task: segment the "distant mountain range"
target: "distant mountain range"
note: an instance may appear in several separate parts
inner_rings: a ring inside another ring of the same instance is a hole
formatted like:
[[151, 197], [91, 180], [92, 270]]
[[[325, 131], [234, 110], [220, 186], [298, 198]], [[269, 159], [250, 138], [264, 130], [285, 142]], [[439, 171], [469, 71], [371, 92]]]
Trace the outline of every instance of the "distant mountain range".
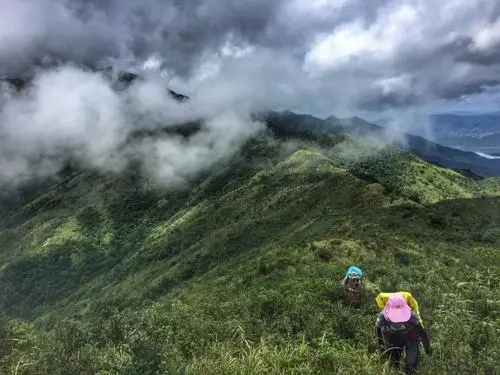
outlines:
[[[500, 158], [495, 158], [500, 152], [500, 148], [489, 150], [488, 155], [477, 154], [478, 149], [486, 144], [495, 145], [496, 140], [500, 140], [500, 132], [498, 128], [500, 117], [500, 112], [486, 115], [457, 115], [439, 114], [432, 117], [433, 128], [437, 129], [436, 133], [438, 140], [441, 144], [433, 142], [421, 136], [407, 133], [400, 134], [388, 142], [399, 146], [405, 150], [412, 153], [429, 162], [460, 171], [465, 174], [477, 178], [500, 176]], [[358, 117], [354, 117], [342, 119], [332, 116], [322, 119], [306, 114], [299, 114], [289, 111], [277, 112], [271, 111], [256, 115], [254, 117], [265, 121], [270, 129], [275, 132], [345, 133], [358, 137], [378, 138], [383, 141], [388, 141], [386, 129], [382, 126], [367, 121]], [[131, 137], [156, 136], [166, 133], [174, 133], [187, 137], [203, 129], [203, 120], [157, 130], [139, 130]], [[103, 69], [90, 69], [93, 71], [100, 72], [111, 81], [116, 90], [126, 90], [134, 81], [145, 79], [138, 74], [125, 71], [113, 71], [112, 67], [107, 67]], [[14, 86], [19, 90], [25, 89], [30, 83], [30, 78], [5, 77], [0, 79]], [[167, 88], [168, 92], [174, 99], [182, 102], [190, 98]], [[470, 145], [477, 145], [476, 152], [458, 149], [465, 141], [468, 149]], [[384, 124], [385, 119], [378, 122]]]
[[[494, 156], [500, 156], [500, 112], [494, 112], [483, 114], [464, 113], [456, 114], [436, 114], [429, 116], [430, 129], [435, 141], [443, 145], [464, 150], [477, 152]], [[374, 122], [385, 127], [390, 121], [390, 119], [381, 119]], [[416, 134], [421, 135], [416, 128]]]
[[412, 153], [429, 162], [460, 171], [475, 178], [500, 176], [500, 159], [488, 158], [471, 151], [466, 151], [445, 146], [428, 140], [420, 136], [407, 133], [401, 133], [391, 141], [384, 127], [371, 123], [359, 117], [341, 119], [331, 116], [323, 120], [310, 115], [296, 114], [290, 111], [283, 112], [274, 112], [268, 116], [268, 121], [273, 124], [272, 128], [283, 127], [291, 131], [330, 132], [340, 132], [350, 134], [358, 137], [377, 138], [383, 141], [387, 140], [391, 143], [398, 146], [407, 151]]

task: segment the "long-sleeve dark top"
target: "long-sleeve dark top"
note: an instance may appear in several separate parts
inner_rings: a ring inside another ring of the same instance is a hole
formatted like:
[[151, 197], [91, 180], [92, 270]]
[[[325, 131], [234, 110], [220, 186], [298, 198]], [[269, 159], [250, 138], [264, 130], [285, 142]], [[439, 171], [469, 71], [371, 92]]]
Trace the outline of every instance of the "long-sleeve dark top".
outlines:
[[417, 315], [413, 311], [408, 322], [402, 323], [393, 323], [386, 319], [382, 312], [380, 312], [377, 319], [375, 326], [377, 338], [379, 345], [384, 345], [384, 339], [393, 345], [400, 345], [412, 339], [409, 332], [412, 328], [416, 331], [421, 338], [426, 352], [430, 352], [430, 342], [427, 333], [421, 324]]

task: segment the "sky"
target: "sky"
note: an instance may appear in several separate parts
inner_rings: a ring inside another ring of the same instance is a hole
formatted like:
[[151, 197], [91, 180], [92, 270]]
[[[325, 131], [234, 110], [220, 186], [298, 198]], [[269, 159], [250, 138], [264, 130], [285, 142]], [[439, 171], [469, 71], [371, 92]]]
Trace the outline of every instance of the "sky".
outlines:
[[[68, 150], [94, 165], [119, 168], [120, 158], [114, 151], [137, 120], [147, 118], [149, 123], [189, 120], [201, 114], [211, 117], [210, 140], [220, 141], [224, 150], [231, 152], [263, 124], [249, 124], [248, 113], [260, 109], [288, 109], [321, 117], [358, 115], [370, 119], [395, 114], [403, 116], [417, 112], [468, 111], [498, 111], [500, 77], [500, 2], [493, 0], [294, 0], [101, 0], [0, 0], [0, 75], [18, 76], [53, 59], [80, 64], [107, 65], [133, 70], [156, 79], [148, 86], [140, 85], [126, 97], [116, 95], [100, 77], [70, 66], [55, 72], [38, 72], [35, 88], [21, 98], [3, 93], [0, 117], [4, 142], [0, 141], [4, 180], [33, 174], [32, 163], [44, 154], [44, 167], [35, 171], [51, 171], [59, 167], [52, 162]], [[166, 144], [143, 146], [156, 152], [148, 166], [167, 181], [182, 181], [186, 173], [200, 171], [229, 154], [213, 151], [212, 143], [201, 139], [187, 146], [171, 138]], [[158, 81], [194, 99], [187, 109], [170, 102], [160, 90]], [[186, 155], [191, 164], [175, 155]], [[158, 171], [163, 164], [167, 170]]]
[[143, 0], [139, 1], [123, 0], [88, 1], [78, 0], [0, 0], [0, 70], [5, 73], [19, 71], [48, 52], [74, 60], [93, 63], [113, 59], [125, 67], [142, 67], [147, 60], [159, 59], [158, 67], [172, 84], [189, 93], [195, 92], [201, 86], [236, 75], [256, 81], [255, 86], [283, 97], [279, 104], [321, 116], [334, 112], [377, 111], [418, 106], [424, 107], [437, 102], [443, 107], [463, 106], [462, 100], [470, 100], [478, 107], [490, 105], [490, 96], [475, 104], [473, 97], [499, 85], [500, 39], [500, 3], [494, 0], [450, 0], [439, 2], [432, 0], [294, 0]]

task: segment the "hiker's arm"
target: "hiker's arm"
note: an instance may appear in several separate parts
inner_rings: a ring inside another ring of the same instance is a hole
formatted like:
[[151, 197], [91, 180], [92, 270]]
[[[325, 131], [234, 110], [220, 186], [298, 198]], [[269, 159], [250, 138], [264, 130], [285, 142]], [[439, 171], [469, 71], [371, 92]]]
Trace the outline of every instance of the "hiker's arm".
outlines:
[[382, 332], [382, 328], [384, 324], [384, 318], [381, 313], [379, 315], [375, 324], [375, 331], [377, 339], [377, 344], [378, 342], [379, 347], [383, 348], [384, 346], [384, 341]]
[[430, 344], [430, 341], [425, 329], [423, 327], [419, 321], [416, 325], [415, 323], [415, 327], [422, 340], [423, 345], [426, 353], [430, 355], [432, 352], [432, 348]]

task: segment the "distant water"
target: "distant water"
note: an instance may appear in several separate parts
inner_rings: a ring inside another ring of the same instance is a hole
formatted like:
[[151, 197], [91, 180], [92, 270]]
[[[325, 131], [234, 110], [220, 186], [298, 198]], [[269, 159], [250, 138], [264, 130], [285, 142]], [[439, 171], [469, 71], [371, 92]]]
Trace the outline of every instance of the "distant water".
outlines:
[[498, 147], [485, 147], [465, 148], [458, 145], [448, 144], [446, 146], [468, 152], [472, 152], [484, 158], [491, 159], [500, 159], [500, 148]]
[[480, 152], [474, 152], [478, 155], [485, 158], [490, 159], [500, 159], [500, 156], [491, 155], [486, 153]]

